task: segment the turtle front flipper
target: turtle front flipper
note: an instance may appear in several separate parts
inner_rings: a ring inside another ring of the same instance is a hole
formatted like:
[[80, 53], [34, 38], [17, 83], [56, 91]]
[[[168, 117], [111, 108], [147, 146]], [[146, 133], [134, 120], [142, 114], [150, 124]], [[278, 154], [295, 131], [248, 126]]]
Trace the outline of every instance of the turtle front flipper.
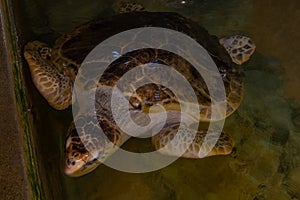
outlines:
[[191, 133], [190, 129], [186, 128], [178, 131], [178, 125], [166, 128], [159, 133], [152, 137], [152, 141], [156, 149], [161, 153], [165, 155], [182, 157], [189, 158], [202, 158], [210, 156], [219, 155], [226, 155], [231, 153], [234, 145], [233, 139], [227, 134], [223, 132], [218, 136], [217, 134], [212, 136], [205, 137], [207, 133], [207, 130], [198, 130], [195, 135]]
[[58, 69], [51, 61], [51, 51], [52, 49], [45, 44], [39, 41], [35, 41], [27, 44], [24, 49], [24, 56], [30, 68], [31, 73], [34, 84], [38, 90], [53, 108], [60, 110], [66, 109], [72, 102], [72, 81], [70, 77], [65, 73], [63, 69]]
[[240, 65], [249, 60], [252, 54], [255, 52], [256, 46], [250, 38], [246, 36], [236, 35], [225, 38], [221, 38], [219, 41], [221, 45], [225, 48], [231, 57], [233, 62], [239, 65]]

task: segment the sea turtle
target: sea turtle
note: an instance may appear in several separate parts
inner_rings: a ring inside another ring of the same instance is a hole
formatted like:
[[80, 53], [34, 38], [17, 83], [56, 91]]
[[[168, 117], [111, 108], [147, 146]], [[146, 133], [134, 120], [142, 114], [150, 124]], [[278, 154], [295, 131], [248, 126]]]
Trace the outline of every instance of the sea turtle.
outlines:
[[[205, 48], [211, 56], [218, 67], [225, 85], [227, 109], [226, 116], [228, 116], [238, 108], [241, 102], [243, 94], [242, 68], [232, 62], [231, 57], [220, 43], [217, 37], [209, 35], [207, 31], [196, 23], [176, 13], [168, 12], [147, 12], [143, 11], [119, 14], [107, 18], [90, 21], [59, 37], [52, 48], [47, 44], [37, 41], [29, 42], [24, 49], [24, 56], [29, 66], [34, 84], [42, 95], [54, 109], [61, 110], [68, 108], [72, 102], [72, 93], [73, 83], [79, 68], [87, 54], [98, 44], [109, 37], [126, 30], [142, 27], [159, 27], [171, 29], [187, 34]], [[194, 89], [201, 107], [200, 121], [211, 121], [211, 99], [206, 84], [189, 63], [181, 57], [159, 49], [148, 48], [133, 51], [121, 56], [110, 65], [100, 80], [96, 95], [96, 104], [97, 120], [93, 119], [89, 114], [83, 113], [74, 119], [77, 123], [77, 127], [72, 123], [69, 129], [66, 144], [65, 173], [71, 176], [81, 176], [93, 170], [116, 150], [116, 146], [122, 145], [129, 137], [117, 128], [111, 112], [108, 106], [110, 101], [111, 89], [119, 78], [129, 70], [142, 64], [154, 62], [168, 65], [176, 69], [187, 78]], [[162, 104], [169, 113], [172, 122], [166, 124], [160, 133], [153, 137], [153, 142], [156, 149], [166, 145], [168, 141], [173, 139], [178, 125], [173, 119], [178, 108], [178, 100], [172, 91], [159, 84], [152, 83], [136, 89], [135, 93], [129, 99], [131, 108], [139, 113], [147, 113], [147, 108], [153, 105]], [[233, 61], [240, 64], [245, 60], [244, 53], [250, 54], [254, 53], [255, 46], [251, 40], [243, 36], [238, 36], [221, 40], [226, 49], [230, 49], [230, 54], [239, 52], [242, 56], [233, 56]], [[228, 134], [222, 133], [218, 141], [212, 150], [206, 156], [227, 154], [231, 153], [233, 146], [233, 140]], [[182, 157], [191, 158], [201, 158], [198, 152], [205, 136], [206, 130], [199, 129], [191, 145]], [[111, 144], [105, 139], [88, 132], [100, 124]], [[173, 148], [161, 153], [175, 156], [179, 153]], [[241, 40], [246, 45], [243, 49], [237, 46]], [[193, 113], [192, 109], [187, 108], [187, 113]], [[87, 142], [92, 146], [87, 150], [86, 146]], [[79, 137], [79, 131], [85, 137]], [[191, 116], [187, 115], [186, 117], [195, 119]]]

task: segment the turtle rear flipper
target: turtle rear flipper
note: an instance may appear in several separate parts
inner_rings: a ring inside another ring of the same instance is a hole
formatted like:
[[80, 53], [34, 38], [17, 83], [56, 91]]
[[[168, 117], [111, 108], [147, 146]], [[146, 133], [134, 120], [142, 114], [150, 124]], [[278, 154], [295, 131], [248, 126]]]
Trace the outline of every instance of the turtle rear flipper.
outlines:
[[222, 38], [219, 40], [220, 44], [224, 46], [224, 47], [227, 51], [231, 57], [233, 62], [239, 65], [240, 65], [249, 60], [252, 54], [255, 52], [256, 46], [250, 38], [246, 36], [239, 35], [235, 35], [227, 38]]
[[177, 125], [172, 127], [168, 127], [163, 130], [159, 133], [152, 137], [152, 141], [156, 149], [161, 153], [166, 155], [189, 158], [202, 158], [210, 156], [219, 155], [227, 155], [231, 153], [234, 145], [233, 138], [232, 140], [231, 136], [223, 132], [219, 135], [214, 133], [207, 136], [207, 130], [200, 130], [196, 131], [196, 134], [193, 134], [190, 129], [186, 128], [180, 130]]
[[35, 41], [27, 44], [24, 49], [24, 56], [30, 68], [31, 73], [34, 84], [38, 90], [53, 108], [60, 110], [66, 109], [72, 102], [72, 81], [70, 76], [64, 74], [63, 70], [59, 70], [51, 61], [51, 48], [45, 44], [39, 41]]

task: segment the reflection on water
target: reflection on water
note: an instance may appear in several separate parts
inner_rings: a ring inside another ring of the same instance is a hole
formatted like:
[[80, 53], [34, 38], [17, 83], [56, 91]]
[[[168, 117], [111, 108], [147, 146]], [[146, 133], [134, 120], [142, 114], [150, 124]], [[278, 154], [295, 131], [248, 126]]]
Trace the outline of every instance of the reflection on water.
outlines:
[[[298, 91], [300, 70], [298, 57], [300, 36], [299, 29], [296, 25], [300, 24], [300, 8], [298, 0], [280, 3], [269, 0], [262, 1], [254, 0], [233, 0], [227, 1], [219, 0], [211, 1], [207, 0], [189, 1], [183, 5], [178, 1], [170, 1], [168, 5], [162, 0], [149, 1], [141, 1], [149, 11], [175, 11], [193, 19], [208, 29], [210, 33], [214, 34], [220, 37], [241, 33], [248, 35], [256, 42], [257, 52], [245, 66], [245, 96], [242, 104], [238, 111], [226, 120], [225, 131], [232, 134], [235, 140], [236, 148], [233, 154], [229, 156], [214, 157], [198, 160], [180, 159], [171, 165], [159, 171], [143, 174], [130, 174], [116, 171], [103, 165], [89, 175], [79, 178], [69, 178], [63, 175], [59, 168], [65, 134], [70, 121], [70, 110], [59, 112], [55, 111], [48, 107], [40, 97], [35, 96], [34, 101], [41, 106], [36, 108], [39, 122], [38, 131], [39, 148], [41, 163], [46, 170], [46, 178], [53, 198], [63, 194], [69, 199], [200, 199], [264, 199], [300, 199], [300, 146], [300, 97]], [[72, 0], [58, 1], [26, 0], [25, 10], [28, 14], [28, 21], [36, 38], [51, 42], [58, 35], [85, 21], [100, 16], [112, 15], [114, 11], [109, 0], [92, 0], [84, 1]], [[128, 148], [142, 149], [144, 145], [133, 139], [126, 144]], [[62, 182], [63, 186], [50, 185], [58, 181]], [[47, 127], [47, 133], [40, 131]]]

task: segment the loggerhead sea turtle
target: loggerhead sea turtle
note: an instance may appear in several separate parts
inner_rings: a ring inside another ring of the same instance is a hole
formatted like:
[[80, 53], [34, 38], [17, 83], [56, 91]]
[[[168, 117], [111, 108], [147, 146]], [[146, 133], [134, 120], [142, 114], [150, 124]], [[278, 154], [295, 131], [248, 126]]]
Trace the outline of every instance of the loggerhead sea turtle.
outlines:
[[[72, 103], [72, 94], [73, 84], [80, 66], [86, 56], [95, 46], [111, 36], [129, 29], [149, 26], [166, 28], [176, 30], [188, 35], [204, 47], [212, 57], [220, 72], [225, 86], [227, 108], [226, 116], [232, 114], [240, 105], [243, 95], [242, 68], [232, 62], [240, 64], [248, 60], [255, 50], [255, 46], [249, 37], [241, 36], [234, 36], [219, 40], [214, 36], [209, 35], [207, 31], [196, 23], [176, 13], [168, 12], [142, 12], [123, 13], [103, 19], [94, 20], [86, 23], [63, 35], [56, 40], [53, 47], [38, 41], [29, 42], [24, 49], [24, 56], [29, 66], [34, 84], [38, 90], [53, 108], [60, 110], [68, 108]], [[72, 123], [69, 129], [66, 144], [65, 173], [71, 176], [80, 176], [92, 171], [129, 138], [116, 125], [107, 104], [110, 99], [111, 89], [119, 78], [129, 70], [142, 64], [153, 62], [169, 65], [177, 70], [187, 78], [195, 91], [201, 108], [200, 121], [211, 121], [211, 100], [206, 84], [189, 63], [179, 56], [159, 49], [140, 49], [122, 55], [110, 65], [100, 80], [96, 95], [96, 101], [97, 121], [93, 120], [88, 114], [82, 114], [75, 118], [77, 127]], [[133, 97], [129, 97], [131, 108], [145, 113], [151, 105], [162, 104], [166, 110], [178, 110], [178, 101], [172, 92], [161, 85], [153, 83], [137, 88]], [[212, 150], [205, 156], [230, 154], [233, 147], [233, 141], [230, 136], [225, 133], [221, 133], [220, 137]], [[178, 123], [168, 123], [160, 133], [153, 137], [154, 146], [158, 149], [174, 138]], [[199, 158], [199, 150], [207, 130], [199, 129], [191, 145], [182, 156], [189, 158]], [[111, 144], [88, 132], [99, 123]], [[160, 153], [177, 156], [177, 152], [173, 148]], [[84, 145], [91, 142], [89, 150]], [[86, 137], [78, 137], [79, 132]], [[188, 113], [193, 111], [187, 109]]]

